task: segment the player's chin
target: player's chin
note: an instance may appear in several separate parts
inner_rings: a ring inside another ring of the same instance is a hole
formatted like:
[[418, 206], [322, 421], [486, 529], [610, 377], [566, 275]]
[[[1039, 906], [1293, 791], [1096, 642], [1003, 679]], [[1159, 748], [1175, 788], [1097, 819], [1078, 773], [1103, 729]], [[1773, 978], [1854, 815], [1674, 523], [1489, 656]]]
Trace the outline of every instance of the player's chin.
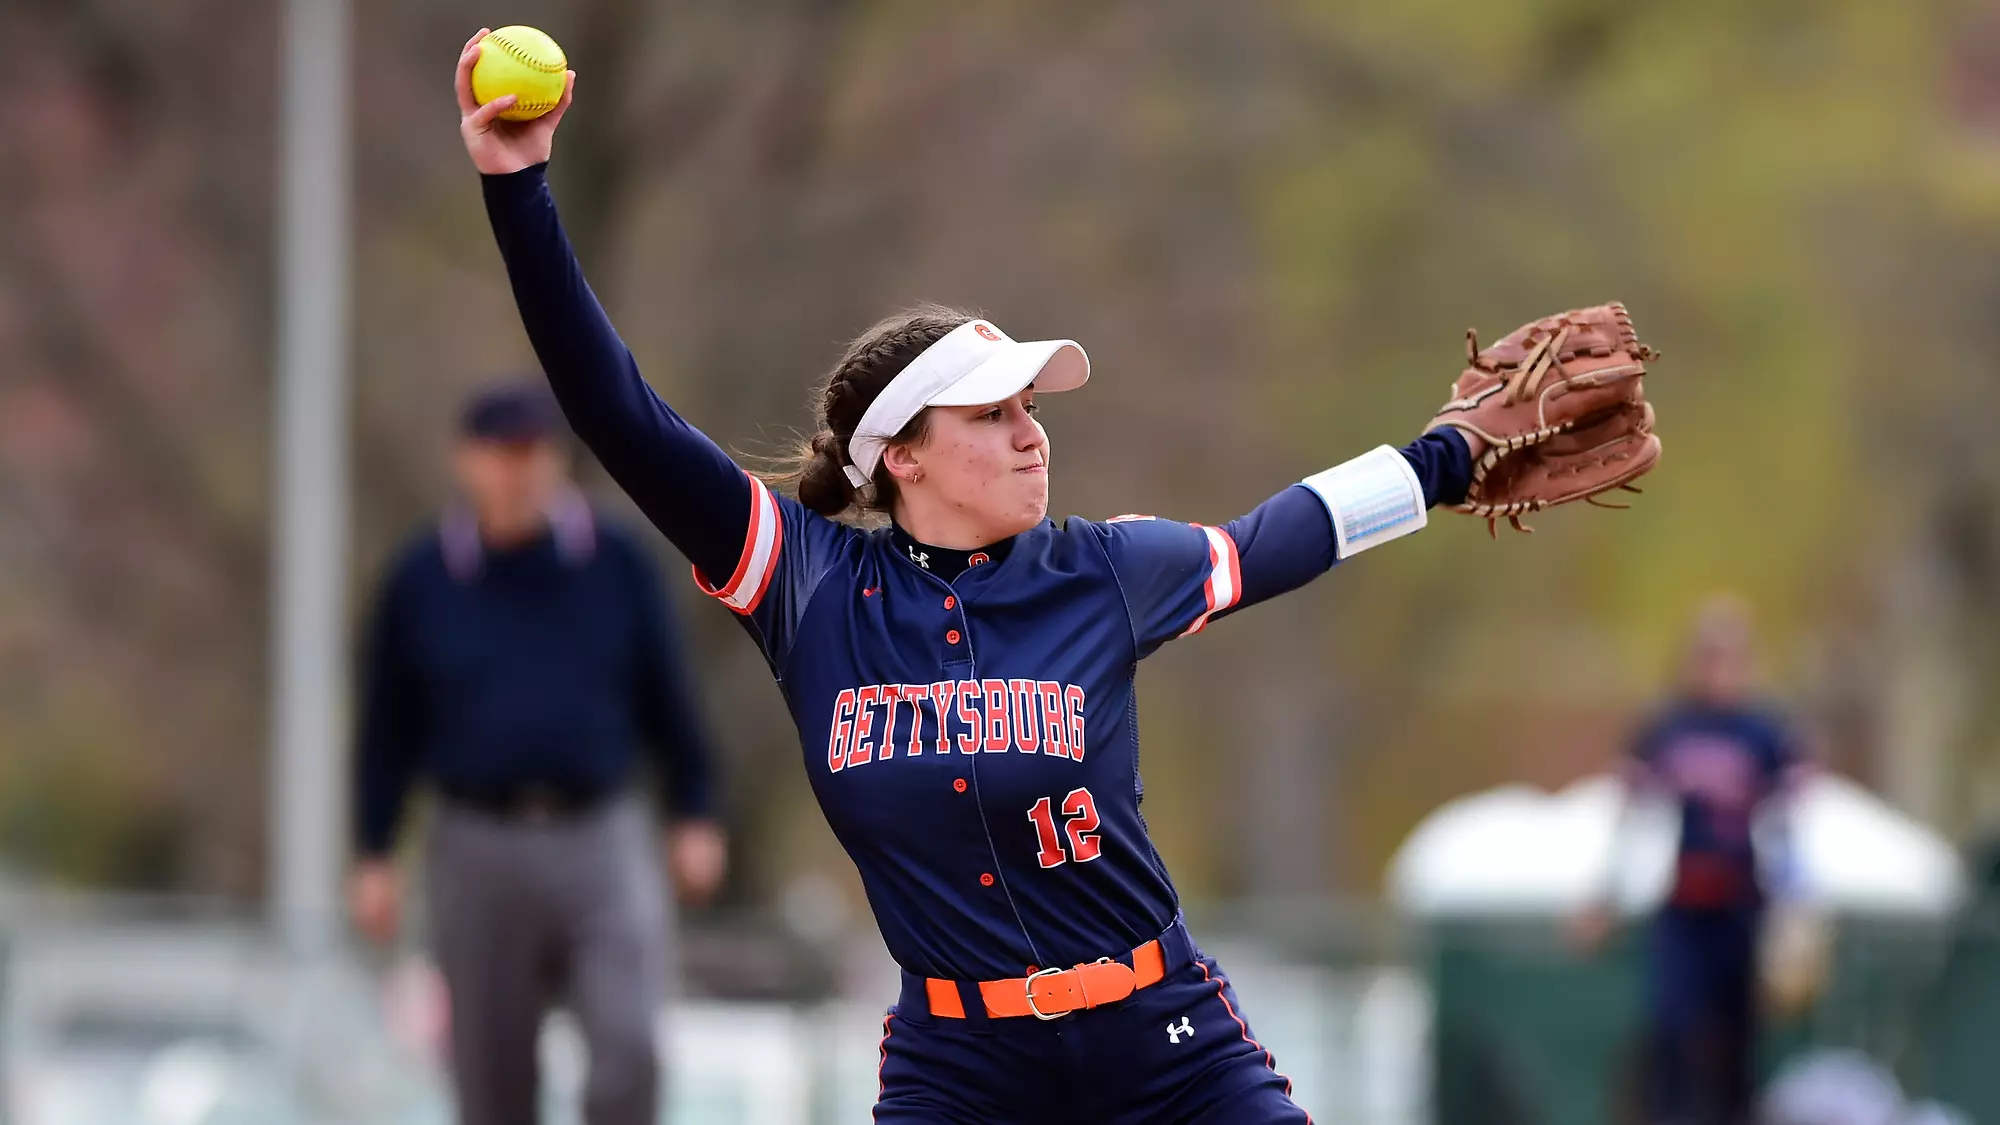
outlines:
[[1013, 491], [1015, 503], [1009, 505], [1021, 530], [1026, 530], [1037, 525], [1046, 517], [1048, 510], [1048, 479], [1046, 469], [1032, 472], [1016, 472]]

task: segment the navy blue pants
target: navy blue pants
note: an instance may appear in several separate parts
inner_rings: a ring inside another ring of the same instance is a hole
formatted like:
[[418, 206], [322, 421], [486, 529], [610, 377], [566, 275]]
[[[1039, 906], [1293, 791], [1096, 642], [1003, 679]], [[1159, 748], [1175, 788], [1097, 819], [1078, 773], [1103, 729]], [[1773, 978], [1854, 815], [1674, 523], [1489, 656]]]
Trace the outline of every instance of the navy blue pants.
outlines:
[[1761, 912], [1754, 907], [1694, 909], [1668, 907], [1656, 915], [1649, 937], [1648, 999], [1651, 1051], [1648, 1101], [1654, 1125], [1737, 1125], [1752, 1118], [1756, 1040], [1756, 941]]
[[884, 1019], [880, 1094], [873, 1120], [888, 1125], [1256, 1125], [1311, 1122], [1290, 1097], [1290, 1086], [1244, 1020], [1238, 999], [1214, 960], [1199, 953], [1179, 922], [1161, 937], [1168, 968], [1166, 978], [1119, 1002], [1045, 1022], [1031, 1017], [988, 1019], [970, 991], [964, 1018], [931, 1017], [922, 980], [906, 974], [902, 997]]

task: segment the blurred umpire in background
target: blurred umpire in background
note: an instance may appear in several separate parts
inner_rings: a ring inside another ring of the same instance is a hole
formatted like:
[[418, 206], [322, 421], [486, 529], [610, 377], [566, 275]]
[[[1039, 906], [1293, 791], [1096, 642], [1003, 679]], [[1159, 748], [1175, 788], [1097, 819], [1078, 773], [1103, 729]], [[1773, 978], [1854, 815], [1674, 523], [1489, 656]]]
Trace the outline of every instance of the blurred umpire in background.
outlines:
[[[1648, 1028], [1647, 1103], [1651, 1125], [1747, 1125], [1753, 1118], [1761, 961], [1759, 945], [1769, 901], [1791, 904], [1802, 890], [1789, 833], [1791, 797], [1807, 765], [1796, 735], [1775, 708], [1753, 695], [1756, 678], [1752, 628], [1747, 606], [1732, 598], [1716, 598], [1698, 612], [1682, 664], [1679, 688], [1640, 728], [1627, 763], [1627, 789], [1633, 796], [1660, 795], [1678, 806], [1680, 834], [1672, 881], [1647, 935], [1645, 997]], [[1578, 921], [1578, 935], [1588, 947], [1602, 944], [1612, 917], [1610, 882], [1598, 904]], [[1631, 816], [1620, 816], [1611, 874], [1614, 878], [1629, 844]]]
[[723, 877], [724, 842], [713, 815], [709, 759], [679, 660], [665, 599], [647, 553], [629, 534], [600, 520], [569, 480], [558, 409], [540, 386], [508, 385], [478, 393], [465, 408], [452, 461], [460, 498], [393, 559], [379, 593], [365, 650], [354, 812], [359, 857], [349, 891], [355, 923], [373, 941], [388, 942], [398, 930], [403, 892], [391, 851], [409, 790], [421, 776], [437, 795], [426, 842], [425, 881], [433, 947], [450, 995], [452, 1069], [462, 1125], [531, 1125], [538, 1117], [537, 1041], [545, 1012], [559, 1002], [574, 1012], [590, 1051], [584, 1114], [590, 1125], [655, 1125], [660, 1097], [654, 1022], [666, 989], [669, 913], [648, 810], [633, 791], [642, 747], [651, 752], [669, 816], [667, 852], [675, 886], [691, 903], [709, 898]]

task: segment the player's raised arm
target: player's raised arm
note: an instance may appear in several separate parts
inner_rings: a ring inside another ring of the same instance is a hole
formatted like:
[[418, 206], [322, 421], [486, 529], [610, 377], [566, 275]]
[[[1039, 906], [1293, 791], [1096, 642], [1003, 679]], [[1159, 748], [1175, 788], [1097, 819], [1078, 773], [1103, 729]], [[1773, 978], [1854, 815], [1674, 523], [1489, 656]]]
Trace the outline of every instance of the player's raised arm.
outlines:
[[489, 31], [483, 29], [468, 41], [458, 61], [455, 80], [463, 144], [482, 177], [486, 207], [527, 334], [572, 428], [646, 515], [704, 574], [727, 577], [738, 568], [752, 514], [752, 482], [717, 445], [671, 410], [651, 389], [588, 284], [563, 229], [544, 177], [556, 128], [572, 102], [574, 73], [565, 71], [561, 99], [547, 113], [521, 122], [503, 117], [518, 101], [511, 93], [479, 104], [473, 92], [473, 71]]

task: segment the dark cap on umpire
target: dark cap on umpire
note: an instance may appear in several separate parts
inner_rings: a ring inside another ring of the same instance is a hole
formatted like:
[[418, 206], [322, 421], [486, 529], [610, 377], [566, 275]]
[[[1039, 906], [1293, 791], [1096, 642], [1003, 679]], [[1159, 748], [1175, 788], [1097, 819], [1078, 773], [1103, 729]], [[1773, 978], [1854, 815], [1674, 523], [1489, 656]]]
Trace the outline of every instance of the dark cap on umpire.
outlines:
[[492, 385], [477, 391], [467, 400], [460, 417], [459, 434], [464, 439], [507, 443], [528, 443], [556, 440], [564, 430], [560, 411], [549, 391], [538, 383], [516, 381]]

